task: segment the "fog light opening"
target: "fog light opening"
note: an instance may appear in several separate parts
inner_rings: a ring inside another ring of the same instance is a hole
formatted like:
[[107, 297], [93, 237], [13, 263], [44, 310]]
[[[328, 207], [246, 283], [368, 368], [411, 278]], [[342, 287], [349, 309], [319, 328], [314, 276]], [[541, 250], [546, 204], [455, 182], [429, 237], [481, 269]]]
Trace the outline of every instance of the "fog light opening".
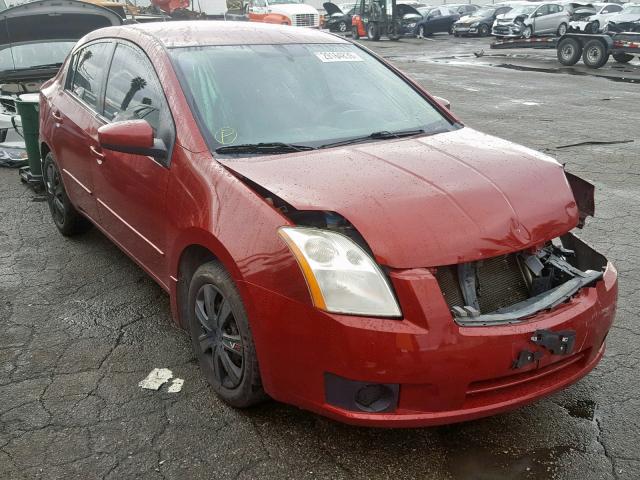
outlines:
[[381, 412], [389, 409], [389, 408], [394, 401], [394, 395], [390, 388], [384, 385], [378, 384], [370, 384], [361, 388], [357, 391], [354, 399], [357, 407], [363, 411], [372, 412]]

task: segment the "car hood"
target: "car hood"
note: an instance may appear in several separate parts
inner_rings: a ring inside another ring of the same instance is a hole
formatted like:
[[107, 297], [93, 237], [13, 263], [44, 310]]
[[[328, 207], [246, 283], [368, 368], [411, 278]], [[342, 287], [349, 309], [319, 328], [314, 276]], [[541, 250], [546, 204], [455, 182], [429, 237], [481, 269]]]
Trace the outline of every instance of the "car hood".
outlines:
[[485, 19], [485, 17], [479, 16], [467, 15], [462, 17], [461, 17], [459, 21], [461, 23], [472, 23], [481, 21]]
[[119, 15], [109, 9], [93, 4], [72, 0], [66, 0], [62, 2], [58, 0], [41, 0], [16, 6], [0, 12], [0, 45], [12, 43], [52, 40], [66, 40], [73, 39], [78, 40], [88, 33], [102, 27], [121, 25], [123, 21]]
[[397, 15], [401, 18], [409, 14], [418, 15], [416, 16], [422, 17], [418, 10], [417, 10], [413, 7], [409, 5], [403, 4], [397, 4], [396, 9], [397, 7]]
[[578, 210], [561, 165], [540, 153], [466, 128], [426, 137], [376, 142], [345, 147], [283, 155], [242, 158], [218, 158], [220, 162], [231, 170], [268, 190], [299, 210], [317, 210], [338, 212], [351, 222], [365, 238], [379, 263], [394, 268], [427, 267], [467, 262], [520, 250], [536, 245], [565, 233], [578, 224]]
[[329, 15], [340, 14], [344, 14], [340, 8], [335, 4], [330, 2], [325, 2], [327, 3], [323, 3], [323, 7], [327, 13]]

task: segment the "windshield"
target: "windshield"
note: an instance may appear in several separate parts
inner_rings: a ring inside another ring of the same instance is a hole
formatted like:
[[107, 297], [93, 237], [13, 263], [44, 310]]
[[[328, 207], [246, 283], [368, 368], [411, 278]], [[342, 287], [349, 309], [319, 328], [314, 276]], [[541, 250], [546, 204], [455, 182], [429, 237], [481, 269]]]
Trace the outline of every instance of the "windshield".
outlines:
[[32, 43], [8, 46], [0, 51], [0, 71], [27, 69], [37, 67], [44, 65], [50, 65], [64, 62], [67, 55], [75, 45], [76, 41], [48, 41], [44, 42], [36, 42]]
[[640, 6], [630, 6], [626, 8], [620, 13], [629, 14], [640, 14]]
[[496, 9], [492, 8], [482, 8], [477, 11], [470, 14], [471, 16], [478, 17], [489, 17], [493, 15]]
[[511, 10], [507, 15], [512, 18], [517, 16], [520, 15], [524, 15], [529, 14], [536, 10], [537, 6], [539, 5], [532, 5], [528, 6], [518, 6]]
[[351, 44], [294, 44], [290, 45], [248, 45], [175, 48], [171, 50], [171, 56], [177, 67], [183, 89], [189, 97], [202, 131], [212, 151], [221, 146], [277, 142], [298, 144], [314, 147], [346, 139], [365, 136], [375, 132], [422, 129], [429, 134], [455, 128], [429, 102], [389, 69], [369, 54]]

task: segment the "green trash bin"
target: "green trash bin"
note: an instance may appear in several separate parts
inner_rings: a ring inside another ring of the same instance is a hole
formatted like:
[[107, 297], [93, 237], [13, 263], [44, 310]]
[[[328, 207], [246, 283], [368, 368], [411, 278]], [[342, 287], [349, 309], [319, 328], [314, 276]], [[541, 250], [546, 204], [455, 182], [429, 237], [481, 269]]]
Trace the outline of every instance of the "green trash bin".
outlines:
[[17, 111], [21, 118], [22, 129], [28, 158], [28, 166], [24, 167], [20, 169], [20, 176], [24, 182], [34, 185], [38, 185], [42, 184], [42, 176], [41, 159], [39, 145], [39, 94], [35, 93], [33, 94], [24, 94], [20, 96], [20, 99], [15, 101]]

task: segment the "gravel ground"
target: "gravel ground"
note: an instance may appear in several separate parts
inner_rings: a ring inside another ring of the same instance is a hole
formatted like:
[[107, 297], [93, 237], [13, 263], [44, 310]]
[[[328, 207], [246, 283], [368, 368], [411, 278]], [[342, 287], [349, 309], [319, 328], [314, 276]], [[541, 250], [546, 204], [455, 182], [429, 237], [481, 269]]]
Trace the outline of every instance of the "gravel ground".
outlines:
[[[349, 427], [273, 401], [247, 411], [236, 411], [219, 402], [201, 378], [186, 334], [172, 324], [167, 296], [135, 265], [97, 231], [69, 240], [58, 235], [45, 203], [18, 181], [16, 171], [0, 169], [0, 478], [263, 478], [366, 478], [503, 479], [511, 478], [640, 479], [640, 378], [638, 374], [640, 335], [635, 308], [639, 307], [640, 144], [638, 137], [640, 90], [632, 81], [640, 78], [639, 64], [593, 72], [580, 67], [559, 70], [552, 51], [489, 51], [487, 39], [456, 39], [444, 35], [424, 41], [381, 42], [373, 47], [432, 91], [450, 100], [454, 111], [471, 127], [545, 151], [567, 165], [567, 169], [594, 182], [597, 188], [597, 215], [580, 234], [616, 263], [620, 273], [619, 315], [609, 336], [606, 356], [594, 372], [566, 391], [515, 412], [468, 423], [438, 428], [390, 431]], [[145, 391], [136, 386], [154, 366], [169, 368], [186, 382], [181, 393]], [[633, 140], [629, 143], [560, 147], [589, 140]]]

